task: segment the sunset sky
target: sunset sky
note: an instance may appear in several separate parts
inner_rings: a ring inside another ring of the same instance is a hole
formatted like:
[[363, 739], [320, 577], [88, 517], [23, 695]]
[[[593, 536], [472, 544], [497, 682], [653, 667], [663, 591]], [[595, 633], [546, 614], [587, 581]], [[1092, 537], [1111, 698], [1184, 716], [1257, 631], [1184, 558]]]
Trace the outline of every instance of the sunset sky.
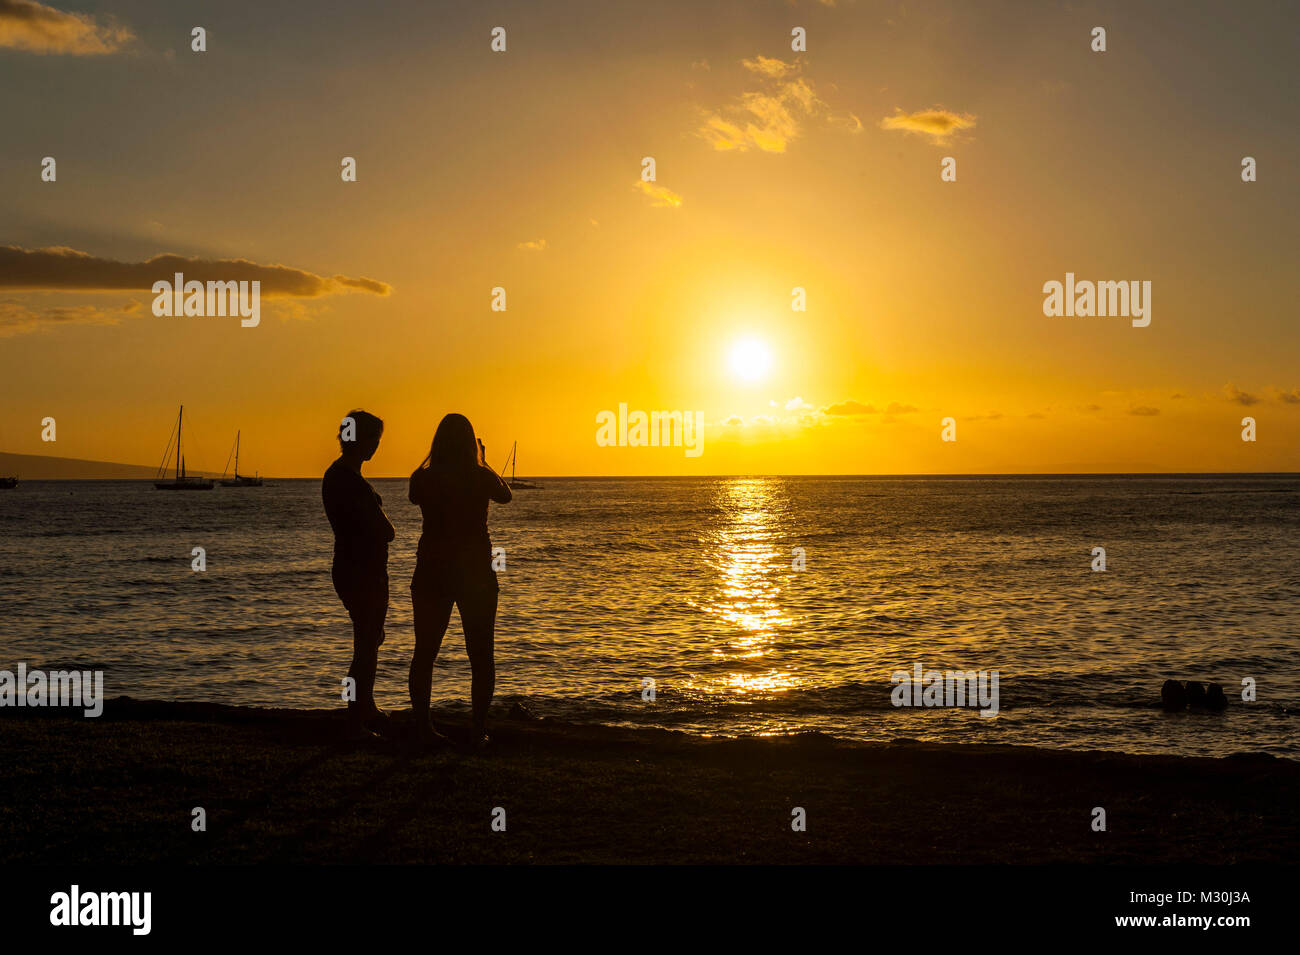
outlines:
[[[243, 431], [245, 470], [285, 476], [319, 475], [336, 454], [333, 432], [350, 407], [366, 407], [388, 423], [373, 474], [404, 475], [419, 463], [444, 412], [466, 413], [498, 466], [518, 439], [522, 475], [1300, 470], [1300, 340], [1295, 294], [1300, 136], [1292, 73], [1300, 14], [1286, 3], [675, 2], [361, 3], [0, 3], [0, 451], [155, 465], [184, 401], [190, 468], [221, 471], [237, 427]], [[158, 256], [248, 262], [227, 276], [265, 275], [261, 326], [242, 329], [237, 318], [155, 318], [149, 285], [174, 269], [140, 265]], [[1043, 285], [1069, 272], [1081, 279], [1152, 282], [1152, 322], [1043, 315]], [[703, 412], [705, 449], [598, 447], [596, 415], [619, 407]], [[749, 381], [730, 366], [731, 349], [747, 340], [771, 355], [768, 371]], [[192, 27], [207, 28], [207, 52], [190, 51]], [[40, 441], [43, 417], [57, 418], [58, 442]], [[340, 181], [342, 157], [356, 157], [357, 182]], [[957, 442], [940, 441], [941, 418], [957, 419]], [[792, 27], [807, 28], [807, 52], [790, 50]], [[1107, 52], [1090, 50], [1092, 27], [1107, 28]], [[1241, 181], [1242, 157], [1257, 159], [1258, 182]], [[506, 27], [507, 52], [490, 50], [492, 27]], [[957, 182], [939, 180], [944, 156], [957, 159]], [[1240, 440], [1245, 415], [1258, 421], [1258, 442]], [[57, 182], [40, 180], [44, 156], [57, 159]], [[657, 182], [641, 184], [644, 156], [655, 157]], [[507, 311], [489, 309], [495, 286], [507, 289]], [[793, 287], [806, 288], [807, 312], [791, 310]]]

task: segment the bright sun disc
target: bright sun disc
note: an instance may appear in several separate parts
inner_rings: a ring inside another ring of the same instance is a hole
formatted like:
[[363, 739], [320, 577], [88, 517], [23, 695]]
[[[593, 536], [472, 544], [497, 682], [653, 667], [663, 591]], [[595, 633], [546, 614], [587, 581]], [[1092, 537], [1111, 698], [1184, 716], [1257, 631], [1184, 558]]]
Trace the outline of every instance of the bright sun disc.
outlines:
[[766, 375], [771, 365], [771, 352], [764, 343], [755, 339], [744, 339], [734, 344], [730, 350], [729, 363], [732, 372], [738, 377], [747, 381], [757, 381]]

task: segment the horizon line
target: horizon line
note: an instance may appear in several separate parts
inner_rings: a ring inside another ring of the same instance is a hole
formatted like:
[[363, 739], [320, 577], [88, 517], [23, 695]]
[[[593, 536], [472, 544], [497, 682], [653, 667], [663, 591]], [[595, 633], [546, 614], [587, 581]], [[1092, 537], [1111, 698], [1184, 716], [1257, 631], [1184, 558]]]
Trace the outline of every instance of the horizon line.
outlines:
[[[867, 473], [827, 472], [746, 472], [703, 474], [635, 474], [629, 475], [607, 474], [530, 474], [519, 478], [525, 480], [658, 480], [760, 478], [1080, 478], [1157, 477], [1300, 477], [1300, 471], [1109, 471], [1040, 472], [889, 472]], [[62, 478], [31, 478], [28, 483], [49, 482], [150, 482], [161, 479], [156, 477], [87, 478], [66, 477]], [[318, 475], [279, 476], [260, 474], [261, 479], [271, 481], [294, 481], [321, 480]], [[406, 480], [410, 474], [384, 475], [367, 474], [367, 480]], [[210, 472], [196, 472], [196, 476], [223, 477]], [[121, 465], [125, 467], [139, 467], [135, 465]]]

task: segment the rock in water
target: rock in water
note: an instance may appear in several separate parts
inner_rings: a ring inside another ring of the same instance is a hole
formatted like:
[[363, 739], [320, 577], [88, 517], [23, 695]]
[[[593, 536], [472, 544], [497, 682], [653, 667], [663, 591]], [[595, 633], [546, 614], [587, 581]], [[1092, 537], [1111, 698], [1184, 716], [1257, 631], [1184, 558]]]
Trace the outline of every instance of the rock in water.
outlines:
[[1186, 705], [1187, 697], [1184, 687], [1180, 682], [1173, 680], [1166, 680], [1162, 686], [1161, 697], [1163, 708], [1168, 711], [1175, 711], [1183, 709]]
[[1212, 682], [1208, 684], [1206, 695], [1206, 705], [1210, 710], [1221, 711], [1228, 707], [1228, 701], [1221, 685]]
[[507, 714], [507, 719], [524, 721], [531, 720], [537, 719], [528, 708], [521, 703], [517, 701], [511, 703], [510, 707]]
[[1187, 702], [1190, 707], [1204, 707], [1206, 704], [1206, 693], [1204, 685], [1196, 681], [1187, 681], [1185, 685]]

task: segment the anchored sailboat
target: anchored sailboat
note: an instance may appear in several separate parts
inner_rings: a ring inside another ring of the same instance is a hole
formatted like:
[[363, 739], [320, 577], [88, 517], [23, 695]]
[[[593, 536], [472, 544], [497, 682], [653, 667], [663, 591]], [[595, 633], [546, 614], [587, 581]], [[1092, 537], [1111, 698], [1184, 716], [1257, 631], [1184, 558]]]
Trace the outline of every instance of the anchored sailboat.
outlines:
[[[542, 486], [525, 481], [516, 479], [515, 474], [515, 469], [517, 462], [517, 441], [512, 444], [512, 450], [507, 460], [506, 464], [510, 465], [511, 473], [510, 479], [506, 482], [508, 487], [513, 490], [530, 489], [542, 489]], [[505, 464], [500, 472], [504, 478]]]
[[225, 472], [223, 470], [223, 478], [220, 483], [224, 487], [263, 487], [263, 480], [258, 476], [240, 476], [239, 470], [240, 431], [237, 430], [237, 435], [233, 453], [235, 464], [233, 481], [224, 479]]
[[[178, 415], [178, 421], [176, 431], [176, 459], [174, 480], [168, 481], [155, 481], [155, 488], [161, 490], [211, 490], [215, 486], [212, 479], [195, 476], [187, 476], [185, 472], [185, 464], [181, 445], [183, 414], [183, 404]], [[159, 476], [161, 476], [170, 450], [170, 442], [165, 452], [163, 462], [159, 469]]]

